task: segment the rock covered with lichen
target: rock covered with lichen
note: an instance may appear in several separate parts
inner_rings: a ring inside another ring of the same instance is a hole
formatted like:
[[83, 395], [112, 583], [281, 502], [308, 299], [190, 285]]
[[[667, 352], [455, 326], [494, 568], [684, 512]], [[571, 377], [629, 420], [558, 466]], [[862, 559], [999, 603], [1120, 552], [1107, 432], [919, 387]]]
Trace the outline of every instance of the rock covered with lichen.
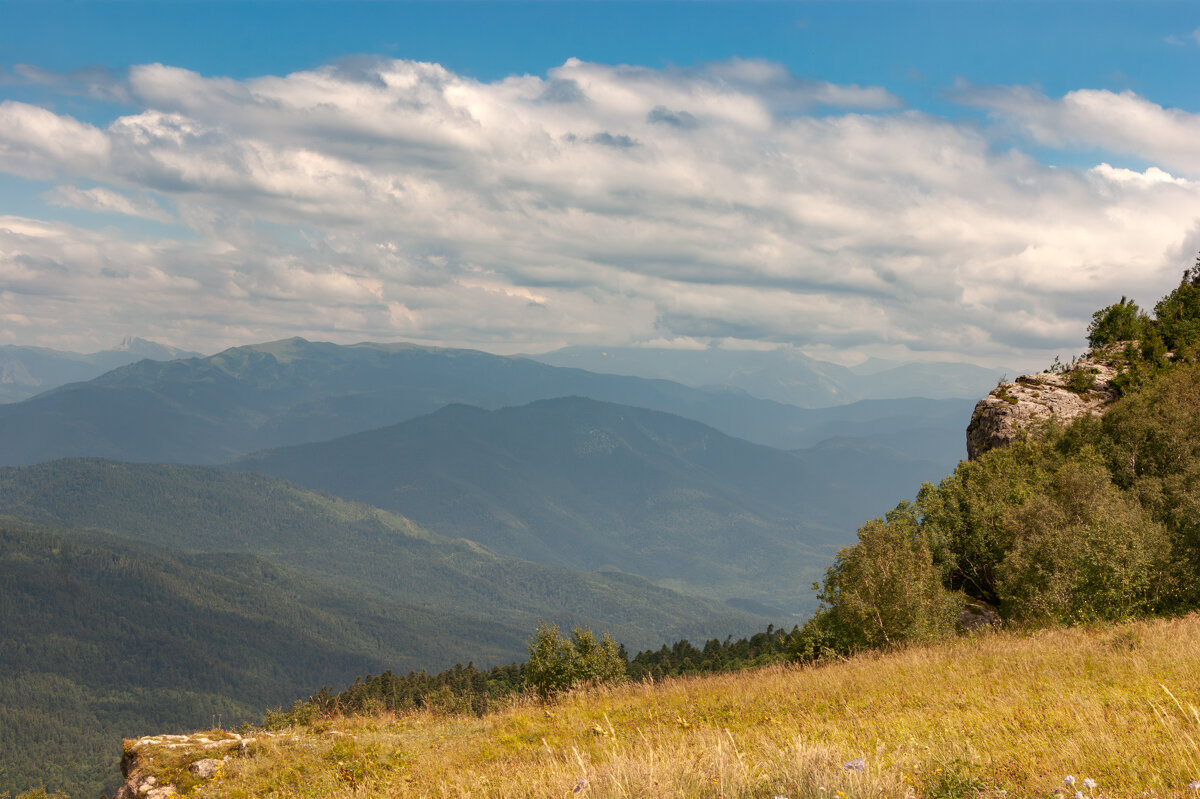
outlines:
[[1120, 395], [1113, 383], [1119, 371], [1106, 353], [1093, 352], [1086, 357], [1074, 361], [1071, 366], [1018, 377], [1013, 382], [1003, 382], [977, 403], [966, 432], [968, 458], [973, 460], [988, 450], [1007, 445], [1024, 436], [1035, 423], [1051, 419], [1064, 424], [1086, 414], [1098, 415]]
[[114, 799], [163, 799], [178, 795], [217, 775], [231, 758], [247, 756], [257, 739], [225, 731], [209, 731], [184, 735], [160, 735], [124, 740], [121, 769], [125, 782], [114, 795]]

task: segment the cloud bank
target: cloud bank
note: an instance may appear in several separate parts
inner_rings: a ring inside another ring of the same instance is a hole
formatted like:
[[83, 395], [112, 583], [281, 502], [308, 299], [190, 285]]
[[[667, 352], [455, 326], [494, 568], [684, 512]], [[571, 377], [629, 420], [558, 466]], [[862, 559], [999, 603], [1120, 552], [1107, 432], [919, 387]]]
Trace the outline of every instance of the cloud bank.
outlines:
[[[0, 101], [0, 171], [52, 184], [42, 197], [50, 204], [104, 216], [96, 225], [0, 216], [0, 341], [69, 346], [108, 343], [129, 330], [194, 350], [298, 334], [335, 341], [410, 339], [518, 352], [571, 344], [667, 341], [793, 344], [817, 353], [852, 350], [881, 355], [1011, 360], [1079, 347], [1089, 313], [1126, 293], [1148, 302], [1170, 287], [1200, 246], [1200, 116], [1156, 105], [1139, 95], [1080, 90], [1056, 99], [1019, 87], [958, 89], [956, 98], [989, 114], [987, 125], [914, 112], [886, 89], [798, 79], [776, 64], [743, 59], [691, 68], [654, 69], [570, 61], [546, 73], [481, 83], [430, 63], [360, 58], [304, 72], [242, 81], [203, 75], [161, 64], [63, 77], [26, 67], [29, 80], [131, 103], [136, 111], [99, 126], [34, 104]], [[1050, 149], [1106, 153], [1092, 168], [1057, 167], [1032, 154]], [[997, 147], [995, 131], [1018, 135], [1030, 148]]]

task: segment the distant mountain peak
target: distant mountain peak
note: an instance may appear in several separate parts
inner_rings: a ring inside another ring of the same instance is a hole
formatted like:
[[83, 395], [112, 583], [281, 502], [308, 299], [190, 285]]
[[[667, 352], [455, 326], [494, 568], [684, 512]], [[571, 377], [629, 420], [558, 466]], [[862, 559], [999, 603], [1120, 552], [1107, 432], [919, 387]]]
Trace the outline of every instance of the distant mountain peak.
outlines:
[[125, 335], [117, 346], [109, 352], [127, 352], [133, 355], [158, 360], [168, 360], [193, 357], [203, 357], [200, 353], [193, 352], [165, 345], [133, 335]]

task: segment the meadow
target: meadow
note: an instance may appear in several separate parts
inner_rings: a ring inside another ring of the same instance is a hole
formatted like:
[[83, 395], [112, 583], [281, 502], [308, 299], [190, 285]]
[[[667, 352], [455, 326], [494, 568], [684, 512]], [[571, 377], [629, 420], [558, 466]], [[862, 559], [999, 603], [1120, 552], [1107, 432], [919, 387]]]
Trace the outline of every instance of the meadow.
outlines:
[[1200, 613], [1177, 618], [1024, 632], [994, 632], [896, 651], [869, 653], [819, 665], [771, 666], [755, 671], [578, 689], [545, 704], [527, 697], [480, 718], [428, 712], [321, 717], [257, 743], [246, 757], [231, 757], [216, 777], [202, 783], [184, 775], [188, 752], [142, 753], [142, 763], [193, 796], [252, 797], [676, 797], [724, 799], [858, 799], [864, 797], [1200, 797]]

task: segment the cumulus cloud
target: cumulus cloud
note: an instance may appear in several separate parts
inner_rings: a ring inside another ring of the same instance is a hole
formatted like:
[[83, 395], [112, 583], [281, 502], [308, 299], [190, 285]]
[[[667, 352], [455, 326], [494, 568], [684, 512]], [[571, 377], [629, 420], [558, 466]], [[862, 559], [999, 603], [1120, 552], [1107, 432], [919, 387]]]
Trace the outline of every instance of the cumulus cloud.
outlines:
[[1170, 169], [1200, 176], [1200, 114], [1163, 107], [1130, 91], [1116, 92], [1085, 89], [1070, 92], [1056, 100], [1027, 87], [966, 88], [956, 94], [964, 101], [987, 109], [1000, 118], [1014, 125], [1038, 143], [1054, 147], [1083, 146], [1151, 160]]
[[[799, 79], [774, 63], [742, 60], [685, 68], [654, 69], [570, 61], [546, 73], [482, 83], [429, 63], [363, 58], [289, 75], [232, 81], [155, 63], [128, 69], [124, 86], [137, 110], [98, 127], [26, 103], [0, 102], [0, 169], [58, 183], [46, 196], [54, 204], [184, 224], [193, 232], [176, 240], [11, 217], [0, 219], [0, 320], [22, 318], [21, 329], [0, 327], [0, 340], [68, 318], [103, 344], [140, 319], [139, 333], [198, 350], [294, 334], [342, 341], [407, 338], [517, 352], [568, 344], [690, 339], [742, 346], [776, 343], [880, 353], [1008, 359], [1074, 346], [1091, 311], [1125, 294], [1149, 301], [1166, 289], [1200, 244], [1200, 190], [1193, 178], [1197, 147], [1184, 141], [1195, 120], [1135, 96], [1080, 92], [1057, 101], [1026, 89], [963, 90], [964, 100], [987, 108], [1039, 144], [1099, 146], [1157, 163], [1133, 169], [1115, 159], [1083, 171], [1049, 166], [1017, 150], [997, 150], [985, 129], [908, 110], [885, 89]], [[1107, 112], [1126, 115], [1095, 130]]]

